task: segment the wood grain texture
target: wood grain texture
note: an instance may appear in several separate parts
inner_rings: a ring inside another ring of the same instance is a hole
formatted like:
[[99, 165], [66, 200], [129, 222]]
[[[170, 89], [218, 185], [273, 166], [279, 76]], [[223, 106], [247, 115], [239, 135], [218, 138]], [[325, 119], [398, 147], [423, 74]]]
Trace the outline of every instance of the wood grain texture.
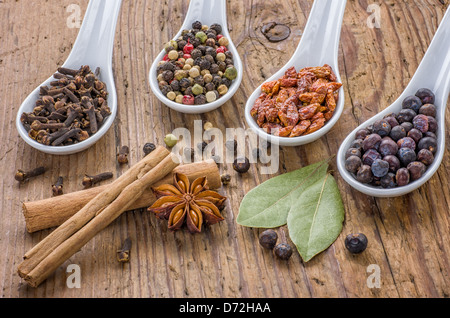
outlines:
[[[450, 190], [450, 157], [448, 140], [443, 163], [434, 177], [421, 188], [406, 196], [390, 199], [375, 199], [355, 191], [335, 172], [346, 210], [346, 218], [343, 233], [331, 247], [305, 265], [296, 252], [288, 262], [281, 262], [257, 244], [259, 230], [239, 226], [235, 223], [241, 199], [250, 189], [273, 176], [261, 175], [259, 165], [253, 165], [249, 173], [241, 176], [235, 173], [230, 164], [221, 165], [221, 170], [232, 175], [232, 183], [219, 191], [229, 198], [224, 214], [226, 221], [206, 229], [201, 235], [191, 235], [186, 232], [169, 233], [166, 224], [144, 211], [138, 210], [125, 213], [80, 250], [37, 289], [30, 288], [17, 275], [16, 270], [24, 253], [49, 234], [50, 229], [32, 234], [27, 233], [21, 210], [21, 203], [51, 197], [51, 186], [60, 175], [64, 177], [64, 192], [80, 191], [82, 175], [111, 171], [118, 177], [128, 168], [116, 165], [115, 153], [122, 144], [130, 147], [130, 165], [142, 159], [142, 147], [147, 142], [162, 144], [165, 135], [180, 126], [193, 130], [195, 120], [209, 121], [222, 130], [247, 126], [244, 119], [244, 104], [255, 88], [287, 62], [299, 42], [312, 4], [312, 0], [227, 1], [230, 33], [241, 55], [245, 69], [242, 85], [233, 98], [218, 110], [202, 115], [184, 115], [166, 108], [153, 95], [148, 84], [147, 75], [151, 64], [165, 42], [172, 38], [182, 24], [189, 2], [173, 0], [151, 1], [146, 0], [124, 1], [117, 26], [113, 64], [119, 104], [118, 116], [111, 130], [93, 147], [79, 154], [67, 156], [51, 156], [36, 151], [20, 139], [14, 124], [16, 114], [23, 99], [62, 64], [68, 55], [79, 30], [67, 27], [68, 5], [77, 4], [84, 15], [88, 0], [45, 1], [3, 0], [0, 5], [0, 168], [3, 176], [0, 185], [0, 246], [5, 257], [0, 258], [0, 297], [260, 297], [450, 297]], [[313, 143], [302, 147], [280, 149], [280, 175], [335, 155], [341, 143], [354, 128], [396, 100], [413, 75], [429, 44], [448, 5], [448, 0], [379, 1], [381, 12], [381, 28], [368, 29], [366, 22], [370, 14], [367, 9], [371, 1], [349, 0], [344, 19], [339, 60], [345, 91], [346, 104], [342, 118], [328, 135]], [[286, 24], [293, 30], [288, 40], [270, 44], [260, 31], [262, 24], [272, 21]], [[344, 239], [350, 232], [364, 232], [369, 239], [369, 248], [362, 254], [354, 257], [345, 250]], [[19, 186], [13, 178], [16, 169], [33, 169], [38, 164], [52, 168], [43, 176]], [[69, 289], [66, 285], [66, 268], [71, 263], [81, 267], [81, 289]], [[117, 262], [115, 253], [127, 236], [132, 239], [131, 262], [123, 265]], [[377, 264], [381, 271], [381, 288], [367, 288], [367, 266]], [[288, 231], [282, 227], [279, 231], [281, 240], [289, 241]]]

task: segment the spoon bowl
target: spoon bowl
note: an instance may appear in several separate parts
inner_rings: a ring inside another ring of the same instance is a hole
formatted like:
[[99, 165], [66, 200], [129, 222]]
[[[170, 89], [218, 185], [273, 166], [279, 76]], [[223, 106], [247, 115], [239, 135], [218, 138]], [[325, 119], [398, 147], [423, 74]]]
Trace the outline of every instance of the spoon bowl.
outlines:
[[222, 26], [222, 33], [224, 37], [228, 38], [229, 42], [228, 49], [233, 55], [233, 61], [238, 74], [236, 79], [232, 83], [227, 93], [223, 96], [213, 102], [201, 105], [188, 105], [180, 104], [170, 100], [165, 96], [160, 91], [157, 79], [157, 70], [158, 64], [166, 54], [165, 49], [157, 56], [152, 65], [149, 74], [149, 81], [151, 89], [157, 98], [164, 104], [170, 108], [182, 113], [193, 114], [199, 114], [209, 112], [218, 108], [228, 101], [237, 91], [241, 83], [243, 76], [243, 66], [238, 52], [230, 37], [227, 25], [227, 15], [226, 0], [191, 0], [188, 11], [183, 24], [179, 31], [173, 39], [176, 40], [181, 34], [183, 30], [192, 28], [192, 23], [200, 20], [203, 24], [210, 25], [217, 23]]
[[40, 86], [48, 86], [50, 82], [55, 80], [53, 75], [45, 81], [38, 87], [24, 100], [19, 109], [16, 119], [16, 124], [19, 134], [26, 143], [36, 149], [45, 153], [56, 155], [64, 155], [73, 154], [85, 150], [93, 145], [109, 130], [115, 119], [117, 112], [117, 97], [112, 69], [112, 59], [115, 31], [117, 21], [120, 10], [122, 0], [91, 0], [88, 5], [84, 19], [77, 38], [75, 42], [72, 50], [62, 67], [73, 69], [78, 69], [83, 65], [89, 65], [92, 70], [100, 68], [100, 72], [99, 79], [106, 84], [108, 95], [107, 101], [108, 105], [111, 110], [111, 114], [105, 121], [99, 130], [88, 139], [77, 144], [65, 146], [49, 146], [41, 144], [29, 137], [27, 132], [20, 120], [21, 115], [25, 112], [28, 113], [33, 111], [36, 101], [39, 97]]
[[[325, 63], [331, 66], [336, 75], [338, 82], [342, 82], [339, 72], [338, 59], [338, 52], [342, 25], [346, 4], [346, 0], [315, 0], [299, 45], [290, 60], [276, 73], [265, 82], [277, 80], [283, 76], [288, 69], [294, 66], [297, 72], [306, 67], [323, 66]], [[245, 112], [245, 117], [248, 124], [259, 137], [269, 142], [283, 146], [298, 146], [310, 143], [320, 138], [324, 135], [329, 132], [339, 119], [344, 109], [344, 91], [343, 86], [339, 92], [339, 99], [333, 117], [327, 122], [323, 128], [311, 134], [304, 136], [290, 138], [286, 137], [280, 137], [269, 134], [259, 127], [254, 119], [251, 115], [251, 110], [257, 99], [261, 94], [262, 83], [252, 94], [246, 103]]]
[[[344, 180], [357, 190], [365, 194], [375, 197], [395, 197], [407, 194], [417, 189], [429, 180], [438, 169], [443, 159], [445, 148], [445, 113], [450, 87], [450, 9], [448, 9], [426, 53], [415, 74], [408, 85], [403, 92], [395, 102], [384, 110], [361, 125], [357, 128], [345, 139], [340, 148], [337, 157], [337, 165], [340, 173]], [[438, 121], [437, 139], [438, 148], [433, 162], [422, 177], [406, 186], [389, 189], [363, 184], [357, 181], [353, 175], [345, 169], [345, 155], [351, 144], [355, 139], [356, 132], [369, 126], [378, 120], [382, 119], [387, 115], [393, 113], [399, 113], [402, 109], [402, 102], [406, 97], [414, 95], [420, 88], [427, 88], [434, 92], [435, 96], [435, 104], [437, 108], [436, 120]]]

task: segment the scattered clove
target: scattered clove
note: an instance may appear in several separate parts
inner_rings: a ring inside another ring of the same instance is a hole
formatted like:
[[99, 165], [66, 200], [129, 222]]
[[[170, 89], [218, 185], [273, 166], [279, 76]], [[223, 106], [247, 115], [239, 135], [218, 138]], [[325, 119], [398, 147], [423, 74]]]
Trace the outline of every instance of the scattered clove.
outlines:
[[109, 172], [105, 172], [107, 173], [102, 173], [98, 175], [93, 176], [85, 175], [83, 179], [82, 184], [85, 188], [89, 188], [95, 185], [100, 182], [110, 179], [113, 177], [113, 173]]
[[46, 168], [44, 167], [39, 167], [27, 172], [19, 169], [16, 173], [15, 176], [15, 180], [20, 182], [24, 182], [29, 179], [43, 174], [46, 172]]
[[92, 72], [89, 66], [83, 66], [78, 70], [74, 70], [66, 68], [59, 68], [57, 73], [53, 75], [54, 81], [50, 82], [50, 86], [44, 86], [40, 87], [40, 97], [36, 102], [33, 111], [29, 113], [23, 113], [20, 120], [31, 138], [42, 144], [50, 146], [64, 146], [78, 143], [84, 141], [97, 132], [111, 112], [106, 99], [108, 95], [105, 84], [98, 79], [97, 75]]
[[124, 241], [122, 249], [118, 250], [117, 253], [117, 259], [120, 263], [124, 263], [129, 262], [129, 258], [131, 249], [132, 242], [130, 238], [128, 238]]
[[53, 196], [59, 196], [63, 194], [63, 177], [59, 177], [57, 181], [52, 187]]
[[119, 153], [117, 155], [117, 159], [119, 164], [127, 164], [128, 162], [129, 147], [127, 146], [123, 146], [119, 151]]

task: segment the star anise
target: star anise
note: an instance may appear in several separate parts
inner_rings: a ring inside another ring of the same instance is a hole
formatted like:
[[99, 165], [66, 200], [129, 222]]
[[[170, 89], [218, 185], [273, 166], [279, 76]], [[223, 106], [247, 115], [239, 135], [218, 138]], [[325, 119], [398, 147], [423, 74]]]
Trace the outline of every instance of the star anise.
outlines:
[[167, 184], [154, 188], [153, 190], [158, 199], [147, 211], [155, 213], [158, 218], [168, 220], [168, 228], [173, 231], [179, 230], [185, 223], [190, 233], [197, 233], [201, 232], [203, 223], [210, 224], [214, 224], [224, 220], [220, 213], [224, 205], [226, 198], [216, 192], [209, 189], [206, 176], [195, 180], [191, 184], [186, 175], [178, 173], [174, 173], [174, 185]]

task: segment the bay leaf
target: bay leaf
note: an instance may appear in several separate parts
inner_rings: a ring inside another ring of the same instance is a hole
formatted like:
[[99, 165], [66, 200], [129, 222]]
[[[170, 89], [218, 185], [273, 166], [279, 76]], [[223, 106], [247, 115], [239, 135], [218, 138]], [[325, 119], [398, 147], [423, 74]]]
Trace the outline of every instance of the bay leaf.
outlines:
[[286, 224], [288, 214], [291, 209], [293, 200], [297, 198], [310, 186], [323, 179], [327, 173], [328, 167], [328, 160], [326, 160], [298, 170], [275, 177], [254, 188], [246, 195], [241, 203], [237, 219], [237, 223], [243, 226], [257, 228], [274, 228], [282, 226]]
[[342, 231], [345, 212], [341, 196], [336, 182], [333, 176], [327, 174], [308, 188], [292, 202], [292, 207], [288, 215], [287, 221], [289, 236], [296, 246], [304, 262], [308, 262], [315, 256], [328, 248], [337, 238]]

